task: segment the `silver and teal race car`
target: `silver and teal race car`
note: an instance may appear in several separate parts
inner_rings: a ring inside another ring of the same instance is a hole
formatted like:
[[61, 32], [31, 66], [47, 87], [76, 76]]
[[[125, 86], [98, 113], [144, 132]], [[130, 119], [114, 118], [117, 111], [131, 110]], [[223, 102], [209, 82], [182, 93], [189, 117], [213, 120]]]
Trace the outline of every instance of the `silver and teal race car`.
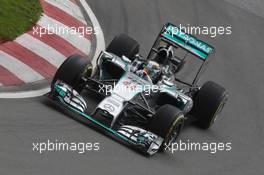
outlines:
[[90, 60], [81, 56], [77, 55], [70, 56], [60, 67], [57, 71], [51, 84], [51, 91], [46, 95], [53, 101], [69, 111], [71, 111], [70, 115], [75, 116], [82, 121], [86, 121], [101, 131], [125, 144], [137, 149], [148, 155], [153, 155], [159, 151], [163, 151], [172, 143], [176, 141], [183, 127], [187, 123], [191, 123], [202, 128], [206, 129], [210, 128], [222, 110], [227, 100], [227, 92], [223, 87], [211, 81], [206, 82], [202, 87], [198, 85], [199, 78], [209, 60], [209, 56], [215, 51], [213, 47], [189, 34], [185, 33], [175, 26], [169, 23], [164, 25], [155, 42], [150, 52], [146, 58], [142, 57], [139, 53], [139, 45], [135, 40], [124, 34], [119, 35], [114, 38], [105, 51], [102, 51], [96, 61], [96, 65], [92, 65]]

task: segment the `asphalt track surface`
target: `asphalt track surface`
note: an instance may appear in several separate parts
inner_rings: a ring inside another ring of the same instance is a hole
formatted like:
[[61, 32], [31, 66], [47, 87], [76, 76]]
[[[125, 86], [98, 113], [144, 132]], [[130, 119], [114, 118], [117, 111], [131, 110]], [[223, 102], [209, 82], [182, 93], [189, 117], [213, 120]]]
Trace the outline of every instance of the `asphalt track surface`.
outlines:
[[[205, 0], [199, 1], [187, 0], [87, 0], [103, 28], [107, 44], [117, 34], [121, 32], [128, 33], [141, 43], [141, 54], [146, 55], [162, 25], [168, 21], [175, 23], [210, 26], [231, 25], [233, 32], [231, 36], [222, 36], [214, 38], [203, 37], [216, 47], [217, 51], [214, 60], [203, 77], [202, 81], [213, 80], [225, 86], [229, 92], [230, 98], [228, 104], [224, 110], [222, 116], [211, 130], [207, 131], [200, 130], [194, 127], [188, 128], [181, 134], [181, 139], [196, 142], [232, 142], [232, 151], [213, 154], [207, 152], [195, 151], [159, 154], [151, 158], [147, 158], [127, 148], [97, 132], [67, 117], [62, 113], [47, 106], [43, 97], [27, 99], [0, 100], [0, 174], [90, 174], [108, 174], [180, 174], [184, 175], [197, 174], [209, 175], [227, 174], [254, 175], [264, 174], [263, 165], [264, 156], [263, 125], [264, 84], [263, 80], [264, 66], [262, 43], [264, 38], [263, 28], [264, 22], [262, 15], [257, 13], [264, 4], [259, 1], [255, 1], [261, 4], [253, 6], [234, 2]], [[32, 151], [32, 142], [43, 141], [48, 139], [72, 142], [100, 142], [100, 151], [81, 154], [70, 152], [47, 152], [41, 155]]]

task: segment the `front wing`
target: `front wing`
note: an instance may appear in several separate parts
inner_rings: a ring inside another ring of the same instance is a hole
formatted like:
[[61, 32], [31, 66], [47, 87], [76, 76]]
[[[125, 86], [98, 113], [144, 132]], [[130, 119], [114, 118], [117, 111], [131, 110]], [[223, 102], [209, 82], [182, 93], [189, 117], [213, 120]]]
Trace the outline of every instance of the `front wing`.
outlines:
[[153, 155], [158, 152], [163, 142], [163, 138], [162, 138], [151, 132], [135, 126], [124, 125], [117, 129], [113, 129], [112, 127], [108, 126], [107, 126], [86, 113], [68, 103], [59, 95], [54, 96], [54, 95], [51, 91], [47, 96], [55, 102], [59, 104], [65, 108], [65, 109], [69, 110], [74, 113], [83, 118], [87, 119], [94, 124], [99, 128], [104, 130], [105, 131], [110, 134], [111, 137], [113, 137], [119, 141], [138, 150], [147, 155]]

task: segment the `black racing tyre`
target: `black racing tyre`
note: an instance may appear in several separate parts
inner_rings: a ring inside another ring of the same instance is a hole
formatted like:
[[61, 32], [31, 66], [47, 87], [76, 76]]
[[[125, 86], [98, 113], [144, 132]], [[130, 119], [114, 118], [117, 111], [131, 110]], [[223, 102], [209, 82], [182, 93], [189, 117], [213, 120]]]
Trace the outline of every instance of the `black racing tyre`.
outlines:
[[81, 76], [90, 77], [93, 69], [92, 64], [90, 60], [79, 55], [73, 55], [69, 57], [68, 57], [59, 68], [56, 73], [53, 79], [52, 84], [51, 86], [55, 85], [54, 84], [58, 79], [69, 85], [73, 87], [77, 87], [80, 82], [81, 78]]
[[167, 104], [166, 104], [157, 109], [156, 113], [153, 117], [153, 118], [150, 122], [149, 127], [149, 131], [150, 131], [160, 136], [164, 139], [163, 143], [160, 149], [160, 151], [164, 151], [166, 147], [176, 140], [184, 124], [185, 119], [183, 114], [181, 110], [174, 106]]
[[138, 42], [133, 39], [130, 37], [124, 34], [120, 34], [115, 37], [108, 46], [106, 50], [106, 51], [114, 54], [120, 57], [124, 55], [132, 61], [134, 60], [135, 55], [139, 53], [139, 46]]
[[209, 129], [213, 124], [225, 105], [228, 98], [227, 92], [226, 92], [225, 88], [211, 81], [207, 81], [201, 88], [194, 97], [194, 105], [191, 111], [191, 113], [196, 119], [196, 125], [204, 129]]

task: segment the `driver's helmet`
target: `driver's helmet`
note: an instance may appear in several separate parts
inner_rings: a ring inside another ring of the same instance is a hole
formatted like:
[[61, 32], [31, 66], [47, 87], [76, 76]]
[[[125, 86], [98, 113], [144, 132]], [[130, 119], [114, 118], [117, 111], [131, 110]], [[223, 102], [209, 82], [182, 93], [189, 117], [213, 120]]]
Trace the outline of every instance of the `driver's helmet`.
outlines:
[[161, 68], [159, 64], [157, 62], [153, 61], [149, 61], [147, 65], [145, 66], [143, 70], [146, 75], [148, 75], [152, 82], [155, 83], [157, 82], [159, 77], [161, 73]]
[[157, 51], [157, 55], [155, 59], [156, 62], [160, 64], [164, 64], [167, 61], [173, 57], [173, 47], [171, 46], [161, 46], [163, 47], [159, 47]]

